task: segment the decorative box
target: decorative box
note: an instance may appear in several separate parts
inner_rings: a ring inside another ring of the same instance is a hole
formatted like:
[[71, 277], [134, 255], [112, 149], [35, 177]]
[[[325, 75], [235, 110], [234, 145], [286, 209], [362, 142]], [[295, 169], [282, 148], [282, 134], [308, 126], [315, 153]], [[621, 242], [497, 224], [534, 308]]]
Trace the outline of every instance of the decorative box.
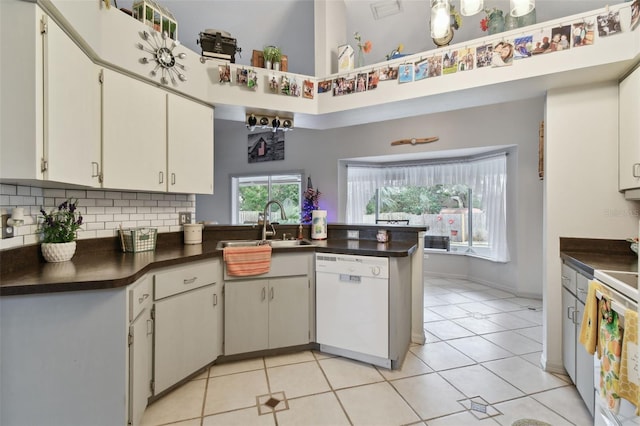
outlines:
[[177, 35], [178, 25], [174, 16], [169, 10], [152, 0], [136, 0], [132, 7], [132, 16], [136, 19], [144, 23], [158, 32], [166, 32], [169, 37], [174, 40], [177, 40]]
[[355, 54], [354, 50], [351, 46], [347, 44], [348, 45], [342, 45], [338, 47], [338, 73], [353, 70], [355, 67]]
[[225, 31], [221, 31], [213, 29], [207, 29], [200, 33], [199, 43], [201, 46], [203, 57], [208, 57], [228, 60], [232, 63], [235, 63], [235, 56], [236, 52], [241, 52], [241, 48], [238, 48], [236, 39], [231, 37], [229, 33]]

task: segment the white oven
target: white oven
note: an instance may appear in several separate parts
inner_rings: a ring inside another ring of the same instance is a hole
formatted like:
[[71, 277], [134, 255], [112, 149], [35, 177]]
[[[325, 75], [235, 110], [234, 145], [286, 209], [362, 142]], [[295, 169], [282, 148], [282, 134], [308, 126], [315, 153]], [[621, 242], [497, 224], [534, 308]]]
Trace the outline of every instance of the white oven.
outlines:
[[[606, 286], [611, 300], [611, 308], [617, 312], [622, 327], [625, 328], [625, 311], [630, 309], [638, 311], [638, 272], [603, 271], [597, 269], [593, 276]], [[640, 426], [640, 417], [636, 416], [636, 406], [622, 397], [618, 413], [614, 413], [608, 409], [607, 405], [600, 396], [600, 366], [601, 360], [594, 356], [594, 367], [595, 403], [594, 426]], [[635, 368], [631, 368], [635, 373], [635, 380], [638, 380], [638, 345], [635, 345]]]

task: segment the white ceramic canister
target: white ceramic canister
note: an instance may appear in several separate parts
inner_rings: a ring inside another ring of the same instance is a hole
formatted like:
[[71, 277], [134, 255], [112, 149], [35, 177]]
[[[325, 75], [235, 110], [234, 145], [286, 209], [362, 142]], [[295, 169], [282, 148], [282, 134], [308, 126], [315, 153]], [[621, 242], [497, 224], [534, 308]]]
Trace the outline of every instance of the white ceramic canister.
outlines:
[[184, 236], [184, 244], [202, 244], [202, 232], [204, 225], [200, 223], [194, 223], [192, 224], [183, 224]]
[[312, 239], [319, 240], [327, 238], [327, 210], [313, 210], [312, 214], [311, 235]]

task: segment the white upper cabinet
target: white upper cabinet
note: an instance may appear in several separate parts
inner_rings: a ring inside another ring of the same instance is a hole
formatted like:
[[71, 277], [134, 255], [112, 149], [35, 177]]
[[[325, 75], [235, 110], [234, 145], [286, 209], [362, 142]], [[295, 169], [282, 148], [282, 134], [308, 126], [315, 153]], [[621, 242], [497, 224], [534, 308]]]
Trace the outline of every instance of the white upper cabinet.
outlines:
[[119, 73], [103, 69], [102, 108], [103, 132], [102, 136], [103, 186], [107, 188], [129, 190], [165, 191], [167, 179], [166, 172], [166, 92], [155, 87]]
[[213, 112], [212, 108], [176, 95], [170, 94], [163, 89], [143, 82], [131, 77], [105, 69], [103, 80], [103, 137], [102, 141], [104, 188], [152, 191], [165, 191], [181, 193], [213, 193]]
[[98, 68], [84, 53], [56, 24], [44, 15], [43, 19], [46, 23], [46, 30], [43, 35], [44, 63], [43, 109], [44, 129], [44, 156], [45, 160], [44, 175], [45, 180], [92, 186], [99, 186], [98, 178], [100, 163], [100, 89]]
[[168, 192], [213, 194], [214, 143], [214, 135], [213, 108], [191, 101], [179, 96], [169, 94], [167, 108], [168, 123], [167, 127], [168, 137]]
[[640, 199], [640, 120], [638, 119], [640, 116], [640, 68], [636, 68], [634, 72], [621, 81], [619, 88], [619, 191], [626, 191], [633, 190], [630, 192], [635, 194], [633, 198]]
[[33, 4], [22, 2], [2, 2], [2, 43], [3, 57], [12, 59], [3, 61], [0, 72], [2, 80], [2, 125], [0, 178], [4, 179], [27, 180], [44, 180], [95, 187], [99, 186], [98, 171], [100, 159], [100, 88], [98, 77], [98, 68], [55, 22]]

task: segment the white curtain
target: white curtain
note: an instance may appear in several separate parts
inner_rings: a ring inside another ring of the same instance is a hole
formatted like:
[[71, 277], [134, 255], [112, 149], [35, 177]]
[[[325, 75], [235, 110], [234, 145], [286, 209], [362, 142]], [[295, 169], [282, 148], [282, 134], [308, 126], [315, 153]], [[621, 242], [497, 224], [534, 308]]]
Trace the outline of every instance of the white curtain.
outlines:
[[348, 223], [358, 223], [362, 222], [366, 207], [378, 188], [389, 187], [420, 186], [431, 186], [439, 184], [463, 184], [468, 186], [483, 202], [487, 217], [488, 242], [490, 249], [489, 259], [506, 263], [509, 259], [506, 231], [506, 185], [507, 181], [506, 154], [502, 153], [491, 157], [462, 161], [439, 163], [392, 165], [349, 164], [347, 172], [347, 206], [346, 217]]

